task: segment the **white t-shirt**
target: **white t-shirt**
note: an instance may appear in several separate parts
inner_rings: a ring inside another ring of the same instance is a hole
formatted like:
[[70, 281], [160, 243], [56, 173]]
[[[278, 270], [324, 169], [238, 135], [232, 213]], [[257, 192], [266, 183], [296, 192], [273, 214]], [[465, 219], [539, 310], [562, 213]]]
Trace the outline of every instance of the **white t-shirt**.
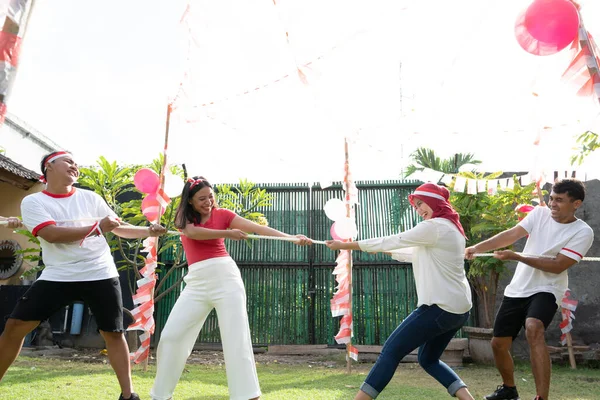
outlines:
[[[465, 239], [454, 224], [445, 218], [434, 218], [421, 222], [413, 228], [397, 235], [358, 241], [361, 250], [368, 251], [382, 251], [394, 253], [394, 258], [400, 261], [411, 261], [413, 265], [413, 270], [418, 298], [418, 306], [435, 304], [445, 311], [457, 314], [462, 314], [470, 310], [472, 306], [470, 287], [464, 269], [464, 261]], [[403, 251], [393, 252], [399, 248]], [[405, 248], [412, 248], [412, 251]]]
[[[544, 255], [555, 256], [560, 253], [578, 262], [582, 259], [591, 246], [594, 238], [593, 230], [583, 221], [579, 219], [573, 222], [565, 224], [554, 221], [551, 216], [551, 210], [547, 207], [537, 206], [519, 223], [529, 234], [523, 253], [537, 255]], [[510, 284], [506, 287], [504, 295], [508, 297], [521, 298], [528, 297], [540, 292], [553, 293], [559, 305], [568, 286], [568, 269], [559, 274], [542, 271], [519, 262]]]
[[[80, 248], [80, 241], [69, 243], [50, 243], [39, 237], [45, 267], [38, 279], [42, 280], [64, 282], [101, 280], [116, 277], [118, 273], [108, 245], [103, 236], [89, 236]], [[21, 203], [21, 213], [24, 225], [36, 236], [39, 230], [49, 225], [69, 227], [88, 226], [94, 223], [90, 221], [60, 222], [62, 221], [87, 219], [108, 216], [117, 217], [101, 197], [92, 191], [73, 188], [70, 194], [62, 195], [52, 194], [44, 191], [26, 196]]]

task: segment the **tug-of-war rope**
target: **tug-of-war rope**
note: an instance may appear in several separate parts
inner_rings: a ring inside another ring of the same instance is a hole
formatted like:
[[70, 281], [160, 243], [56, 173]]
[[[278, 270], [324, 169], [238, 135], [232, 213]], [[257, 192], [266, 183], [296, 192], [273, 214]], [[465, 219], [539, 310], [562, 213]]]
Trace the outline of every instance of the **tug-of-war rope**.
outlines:
[[[280, 237], [249, 234], [246, 236], [250, 239], [261, 240], [261, 239], [268, 240], [295, 242], [299, 240], [297, 237]], [[88, 222], [96, 222], [101, 220], [103, 218], [97, 217], [99, 218], [89, 218], [74, 220], [67, 220], [55, 221], [59, 223]], [[556, 257], [549, 255], [538, 255], [526, 253], [520, 253], [515, 253], [525, 257], [549, 258], [550, 259]], [[495, 253], [475, 253], [472, 257], [493, 257]], [[146, 226], [138, 226], [126, 224], [121, 225], [131, 229], [138, 229], [140, 230], [149, 228]], [[585, 261], [596, 262], [600, 261], [600, 257], [583, 257], [580, 261]], [[325, 241], [309, 239], [315, 244], [325, 245]], [[166, 234], [181, 235], [181, 232], [172, 230], [167, 232]], [[0, 226], [8, 226], [8, 221], [0, 221]]]

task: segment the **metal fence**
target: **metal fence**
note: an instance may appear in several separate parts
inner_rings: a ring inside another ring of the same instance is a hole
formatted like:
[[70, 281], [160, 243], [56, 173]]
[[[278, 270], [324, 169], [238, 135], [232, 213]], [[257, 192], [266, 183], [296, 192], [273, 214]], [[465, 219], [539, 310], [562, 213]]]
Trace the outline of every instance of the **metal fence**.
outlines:
[[[330, 303], [336, 282], [331, 273], [335, 264], [335, 253], [324, 246], [299, 247], [288, 242], [260, 240], [249, 242], [226, 242], [229, 252], [240, 268], [247, 292], [248, 312], [253, 343], [258, 345], [275, 344], [334, 344], [334, 335], [338, 332], [340, 318], [331, 318]], [[384, 255], [353, 252], [353, 300], [355, 344], [380, 345], [416, 305], [417, 300], [411, 265], [396, 262]], [[323, 208], [328, 199], [343, 198], [343, 191], [340, 184], [324, 189], [316, 186], [275, 184], [258, 184], [274, 196], [273, 205], [261, 211], [265, 214], [271, 227], [292, 234], [304, 234], [312, 238], [321, 240], [330, 239], [329, 231], [332, 223], [325, 215]], [[413, 227], [418, 221], [417, 216], [406, 198], [417, 186], [417, 182], [397, 181], [365, 181], [356, 183], [359, 193], [359, 204], [356, 208], [356, 218], [359, 231], [359, 239], [392, 234]], [[183, 286], [182, 284], [157, 305], [155, 342], [160, 338], [160, 332]], [[219, 343], [220, 337], [216, 315], [214, 310], [207, 320], [198, 339], [198, 343]], [[168, 277], [175, 283], [186, 271], [181, 269]]]

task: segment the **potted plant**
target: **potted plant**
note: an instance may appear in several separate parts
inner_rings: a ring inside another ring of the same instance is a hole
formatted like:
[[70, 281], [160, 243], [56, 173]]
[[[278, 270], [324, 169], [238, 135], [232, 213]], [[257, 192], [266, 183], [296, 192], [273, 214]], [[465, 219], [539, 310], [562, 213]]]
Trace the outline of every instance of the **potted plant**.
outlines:
[[[499, 189], [492, 195], [493, 191], [470, 194], [453, 191], [450, 200], [453, 206], [458, 213], [467, 237], [467, 247], [478, 243], [503, 231], [514, 227], [526, 214], [518, 210], [518, 205], [529, 204], [536, 198], [535, 189], [535, 183], [525, 186], [521, 186], [518, 179], [513, 175], [514, 187], [510, 188]], [[490, 342], [493, 332], [492, 328], [496, 309], [496, 298], [499, 281], [501, 277], [507, 270], [505, 262], [492, 257], [477, 257], [467, 263], [467, 276], [476, 298], [476, 327], [464, 327], [463, 331], [469, 333], [469, 349], [472, 357], [476, 362], [489, 363], [494, 362]], [[469, 172], [463, 172], [458, 175], [471, 180], [485, 180], [489, 182], [499, 178], [502, 173], [484, 174]]]

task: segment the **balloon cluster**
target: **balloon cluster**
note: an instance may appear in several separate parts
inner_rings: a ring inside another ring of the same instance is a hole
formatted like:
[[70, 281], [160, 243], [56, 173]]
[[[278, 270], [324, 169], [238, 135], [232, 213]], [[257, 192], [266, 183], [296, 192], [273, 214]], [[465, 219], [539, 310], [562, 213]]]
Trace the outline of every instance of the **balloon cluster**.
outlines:
[[358, 233], [357, 227], [355, 221], [351, 218], [347, 216], [346, 206], [342, 200], [334, 198], [327, 201], [324, 207], [325, 214], [330, 220], [334, 221], [330, 229], [331, 237], [335, 240], [343, 240], [352, 239], [356, 237]]
[[165, 207], [161, 207], [160, 196], [164, 199], [164, 194], [170, 198], [176, 197], [180, 195], [184, 185], [183, 180], [179, 177], [168, 172], [166, 172], [164, 177], [165, 181], [163, 190], [159, 191], [160, 179], [158, 174], [152, 170], [147, 168], [141, 168], [134, 176], [134, 186], [141, 192], [147, 194], [142, 201], [141, 207], [143, 215], [150, 221], [156, 221], [159, 217], [159, 209], [163, 215], [165, 211]]
[[534, 55], [543, 56], [557, 53], [566, 47], [578, 37], [579, 23], [579, 13], [576, 6], [569, 0], [535, 0], [518, 16], [515, 26], [515, 33], [517, 41], [524, 50]]

